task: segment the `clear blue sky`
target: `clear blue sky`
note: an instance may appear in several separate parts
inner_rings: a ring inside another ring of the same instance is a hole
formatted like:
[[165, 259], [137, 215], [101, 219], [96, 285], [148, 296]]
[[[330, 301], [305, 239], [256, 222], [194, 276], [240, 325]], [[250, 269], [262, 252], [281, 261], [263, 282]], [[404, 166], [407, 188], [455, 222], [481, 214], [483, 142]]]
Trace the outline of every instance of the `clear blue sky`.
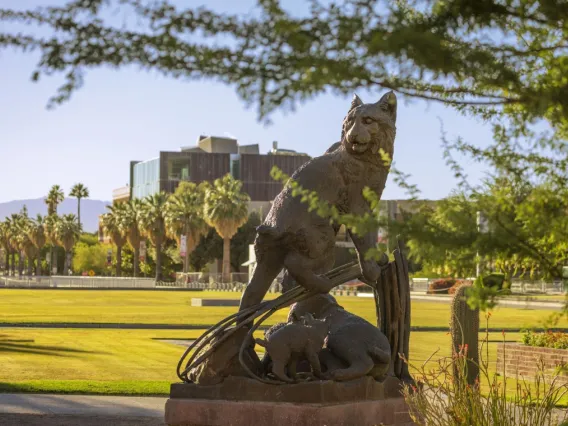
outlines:
[[[350, 99], [331, 95], [320, 96], [299, 106], [294, 113], [277, 112], [271, 116], [273, 124], [267, 127], [258, 122], [255, 108], [246, 109], [235, 93], [234, 88], [207, 81], [189, 83], [167, 79], [131, 68], [119, 71], [104, 69], [90, 71], [86, 76], [85, 86], [66, 104], [49, 111], [45, 107], [48, 99], [63, 80], [59, 77], [45, 77], [38, 83], [31, 83], [30, 76], [38, 56], [5, 50], [0, 52], [0, 201], [43, 197], [52, 184], [59, 184], [67, 191], [76, 181], [88, 185], [93, 199], [110, 200], [112, 189], [127, 184], [129, 161], [156, 158], [158, 151], [178, 150], [180, 146], [194, 145], [199, 134], [235, 136], [243, 144], [259, 143], [262, 152], [268, 151], [274, 139], [281, 147], [303, 151], [313, 156], [321, 154], [339, 138], [342, 120], [349, 106]], [[412, 100], [408, 102], [399, 97], [395, 162], [398, 168], [412, 175], [412, 181], [418, 184], [425, 198], [436, 199], [446, 196], [456, 184], [449, 169], [445, 166], [440, 145], [440, 118], [449, 137], [463, 136], [468, 140], [485, 146], [491, 137], [490, 129], [474, 119], [465, 117], [441, 105]], [[228, 12], [248, 12], [255, 0], [208, 0], [208, 6]], [[39, 5], [62, 4], [63, 0], [2, 0], [2, 6], [9, 8], [27, 8]], [[402, 190], [389, 182], [383, 198], [405, 198]], [[376, 101], [383, 91], [359, 93], [365, 102]], [[465, 165], [474, 180], [482, 176], [478, 165]], [[301, 11], [303, 0], [285, 2], [291, 10]], [[205, 3], [197, 1], [181, 2], [191, 6]]]

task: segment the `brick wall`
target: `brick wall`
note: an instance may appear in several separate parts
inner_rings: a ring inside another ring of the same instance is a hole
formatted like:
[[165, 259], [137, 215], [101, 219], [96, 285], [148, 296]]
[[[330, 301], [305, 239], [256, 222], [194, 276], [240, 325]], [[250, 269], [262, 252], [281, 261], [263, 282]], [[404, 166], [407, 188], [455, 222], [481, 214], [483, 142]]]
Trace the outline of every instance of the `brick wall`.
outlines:
[[548, 377], [559, 377], [558, 383], [563, 383], [568, 384], [568, 372], [564, 371], [559, 375], [554, 371], [560, 366], [564, 366], [568, 368], [568, 349], [557, 349], [538, 347], [534, 347], [516, 343], [498, 343], [497, 350], [497, 372], [503, 373], [504, 366], [507, 377], [515, 377], [517, 373], [527, 379], [532, 379], [539, 370], [539, 366], [542, 362]]

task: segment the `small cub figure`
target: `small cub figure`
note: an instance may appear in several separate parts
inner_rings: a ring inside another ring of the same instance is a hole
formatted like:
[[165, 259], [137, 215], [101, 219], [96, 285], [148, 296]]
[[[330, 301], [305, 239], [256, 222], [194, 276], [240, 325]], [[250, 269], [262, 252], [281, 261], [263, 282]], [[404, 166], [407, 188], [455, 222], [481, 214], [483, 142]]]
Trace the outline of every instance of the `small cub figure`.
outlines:
[[[266, 340], [260, 339], [255, 339], [255, 342], [261, 346], [265, 347], [272, 360], [272, 371], [275, 376], [281, 380], [291, 383], [295, 381], [296, 377], [296, 365], [299, 357], [303, 355], [309, 362], [316, 377], [322, 377], [321, 368], [318, 355], [322, 348], [328, 333], [329, 325], [325, 320], [316, 320], [309, 312], [297, 321], [290, 323], [284, 325], [268, 335], [264, 335]], [[289, 373], [291, 377], [286, 374], [286, 366]]]

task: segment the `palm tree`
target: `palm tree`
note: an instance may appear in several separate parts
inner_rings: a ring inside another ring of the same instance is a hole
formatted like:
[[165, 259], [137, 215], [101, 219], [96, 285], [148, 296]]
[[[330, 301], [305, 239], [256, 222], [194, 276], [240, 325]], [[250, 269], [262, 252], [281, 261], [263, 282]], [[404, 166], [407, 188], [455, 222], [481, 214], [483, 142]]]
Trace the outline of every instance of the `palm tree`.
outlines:
[[125, 207], [125, 204], [120, 203], [115, 205], [107, 206], [110, 211], [102, 215], [102, 224], [105, 234], [109, 236], [111, 240], [117, 247], [116, 270], [116, 276], [121, 277], [122, 249], [126, 241], [126, 230], [123, 223], [123, 219]]
[[133, 273], [134, 277], [139, 277], [139, 268], [140, 246], [142, 238], [139, 222], [142, 202], [140, 199], [133, 199], [126, 203], [122, 218], [122, 223], [124, 227], [128, 241], [132, 247], [134, 252], [133, 265]]
[[18, 275], [22, 275], [23, 266], [22, 243], [22, 214], [18, 213], [10, 214], [10, 217], [6, 219], [8, 224], [9, 224], [10, 234], [10, 243], [12, 248], [11, 255], [12, 276], [16, 276], [16, 260], [15, 262], [16, 252], [18, 255]]
[[59, 243], [65, 250], [65, 259], [64, 274], [69, 276], [69, 272], [71, 263], [71, 251], [73, 248], [80, 235], [80, 229], [77, 218], [74, 214], [66, 214], [61, 217], [56, 226], [55, 231], [56, 238]]
[[203, 217], [203, 210], [204, 192], [202, 188], [191, 182], [188, 191], [173, 195], [168, 202], [166, 216], [166, 226], [168, 235], [176, 240], [179, 248], [181, 245], [181, 238], [185, 235], [186, 242], [185, 253], [183, 261], [183, 272], [187, 273], [189, 270], [189, 258], [191, 253], [199, 242], [199, 238], [207, 231], [208, 227]]
[[166, 208], [169, 196], [164, 192], [160, 192], [145, 198], [141, 206], [140, 217], [140, 221], [141, 229], [149, 236], [151, 241], [154, 245], [156, 250], [156, 281], [162, 281], [162, 248], [166, 235], [165, 224]]
[[54, 213], [45, 217], [44, 222], [47, 239], [50, 245], [50, 276], [53, 272], [53, 268], [55, 267], [57, 273], [57, 258], [54, 262], [53, 250], [57, 247], [58, 242], [57, 237], [57, 227], [61, 217]]
[[57, 208], [60, 203], [64, 200], [64, 193], [60, 186], [61, 185], [53, 185], [50, 190], [46, 198], [45, 197], [45, 202], [48, 207], [48, 215], [52, 215], [57, 213]]
[[33, 259], [35, 255], [35, 247], [28, 235], [28, 230], [31, 224], [31, 220], [28, 216], [28, 211], [25, 205], [15, 222], [16, 232], [14, 236], [19, 253], [19, 274], [22, 275], [24, 266], [24, 254], [27, 265], [27, 275], [31, 277], [32, 271]]
[[81, 229], [82, 229], [81, 216], [81, 199], [90, 197], [89, 189], [85, 185], [81, 183], [76, 183], [71, 189], [69, 196], [77, 198], [77, 212], [78, 222]]
[[[47, 197], [45, 198], [45, 202], [48, 207], [48, 216], [52, 216], [57, 214], [57, 210], [58, 206], [64, 199], [64, 193], [60, 185], [53, 185], [48, 193]], [[52, 243], [50, 249], [50, 269], [53, 270], [53, 265], [57, 266], [56, 258], [54, 261], [54, 250], [56, 247], [51, 238]]]
[[5, 257], [5, 269], [4, 273], [6, 276], [9, 275], [10, 259], [10, 254], [12, 250], [10, 232], [10, 227], [8, 221], [0, 222], [0, 246], [3, 248]]
[[230, 279], [230, 243], [231, 239], [246, 221], [248, 217], [248, 204], [251, 198], [246, 194], [241, 192], [242, 182], [234, 179], [229, 173], [222, 178], [215, 180], [212, 187], [208, 189], [205, 197], [204, 212], [205, 220], [210, 226], [214, 227], [216, 231], [223, 240], [223, 266], [222, 271], [223, 277], [223, 281], [228, 282]]
[[47, 219], [38, 213], [35, 220], [31, 220], [27, 232], [28, 236], [35, 248], [37, 253], [36, 268], [36, 277], [41, 276], [41, 250], [45, 245], [47, 241], [46, 228], [45, 223]]

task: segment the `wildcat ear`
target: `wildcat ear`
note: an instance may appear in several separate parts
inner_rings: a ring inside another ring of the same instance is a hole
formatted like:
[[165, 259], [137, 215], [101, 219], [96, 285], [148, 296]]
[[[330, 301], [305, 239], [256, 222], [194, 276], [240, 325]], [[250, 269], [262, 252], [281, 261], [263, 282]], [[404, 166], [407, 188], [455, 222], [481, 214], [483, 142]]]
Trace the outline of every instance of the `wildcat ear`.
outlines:
[[364, 104], [363, 103], [362, 101], [355, 93], [351, 102], [350, 111], [359, 106]]
[[375, 104], [383, 110], [387, 112], [394, 122], [396, 122], [397, 108], [397, 101], [396, 96], [393, 91], [390, 91], [381, 97], [381, 99]]

